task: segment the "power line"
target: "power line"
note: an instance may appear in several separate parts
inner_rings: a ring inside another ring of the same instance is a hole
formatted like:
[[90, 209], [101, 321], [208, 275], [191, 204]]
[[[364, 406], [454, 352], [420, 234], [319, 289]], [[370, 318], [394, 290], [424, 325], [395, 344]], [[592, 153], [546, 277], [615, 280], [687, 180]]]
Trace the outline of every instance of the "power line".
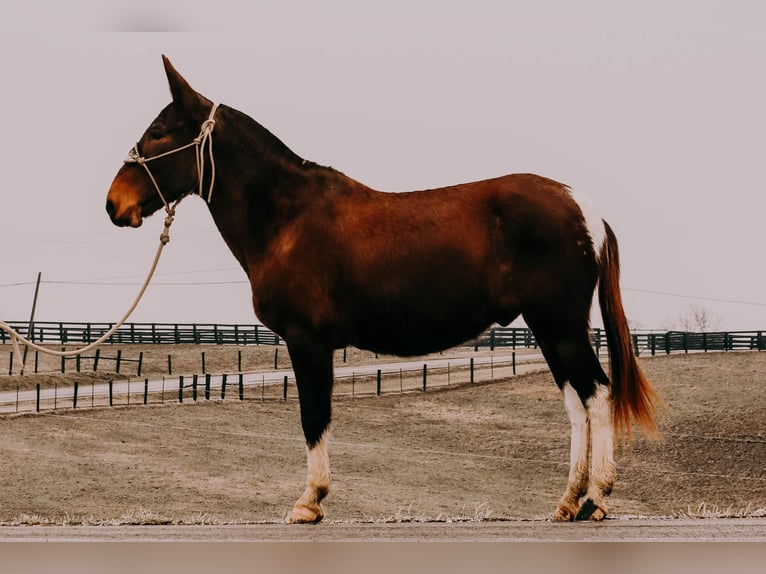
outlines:
[[[41, 282], [46, 284], [69, 285], [94, 286], [139, 286], [144, 284], [140, 282], [123, 282], [101, 281], [43, 281]], [[250, 284], [248, 280], [232, 280], [230, 281], [218, 281], [196, 282], [151, 282], [155, 286], [194, 286], [217, 285]]]
[[702, 300], [706, 301], [727, 303], [754, 306], [766, 306], [766, 302], [757, 302], [733, 299], [720, 298], [683, 294], [662, 291], [625, 287], [621, 287], [625, 291], [629, 291], [649, 294], [680, 298]]
[[[670, 297], [751, 306], [766, 307], [766, 302], [751, 301], [736, 299], [720, 298], [663, 291], [628, 287], [622, 287], [623, 290], [633, 292]], [[42, 280], [43, 284], [91, 286], [141, 286], [142, 282], [118, 281], [113, 281], [108, 278], [101, 279], [89, 280]], [[223, 285], [250, 284], [248, 280], [205, 281], [170, 281], [166, 282], [158, 281], [151, 283], [157, 286], [200, 286]], [[234, 271], [233, 268], [222, 269], [215, 269], [169, 272], [162, 275], [178, 275], [209, 272]], [[35, 285], [35, 281], [25, 281], [12, 283], [0, 284], [0, 288]]]

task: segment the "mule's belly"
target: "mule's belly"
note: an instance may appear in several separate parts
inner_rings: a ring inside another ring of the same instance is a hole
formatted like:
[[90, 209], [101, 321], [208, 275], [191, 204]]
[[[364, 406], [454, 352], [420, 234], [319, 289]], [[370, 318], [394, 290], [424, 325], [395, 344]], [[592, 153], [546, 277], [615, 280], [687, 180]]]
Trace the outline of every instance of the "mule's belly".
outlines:
[[437, 317], [413, 311], [409, 313], [392, 312], [387, 314], [377, 314], [365, 317], [357, 316], [352, 330], [353, 334], [349, 343], [356, 347], [380, 353], [402, 356], [413, 356], [442, 351], [472, 340], [492, 324], [493, 319], [484, 312], [473, 315], [456, 312], [451, 312], [448, 308], [443, 315]]
[[485, 328], [480, 328], [462, 333], [447, 333], [437, 330], [422, 330], [413, 337], [412, 332], [404, 334], [378, 331], [377, 333], [364, 335], [351, 344], [356, 347], [378, 353], [405, 357], [423, 355], [442, 351], [456, 346], [476, 338]]

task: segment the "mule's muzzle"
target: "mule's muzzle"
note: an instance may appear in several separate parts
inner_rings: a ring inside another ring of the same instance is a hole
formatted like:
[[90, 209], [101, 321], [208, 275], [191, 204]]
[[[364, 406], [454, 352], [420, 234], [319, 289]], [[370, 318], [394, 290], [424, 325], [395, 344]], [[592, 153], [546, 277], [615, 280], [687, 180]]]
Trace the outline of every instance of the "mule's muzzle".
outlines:
[[116, 210], [113, 202], [109, 199], [107, 199], [106, 204], [106, 211], [113, 223], [118, 224], [115, 220], [115, 214]]
[[120, 227], [140, 227], [143, 220], [140, 207], [138, 206], [125, 210], [121, 211], [111, 199], [107, 199], [106, 206], [106, 210], [113, 224]]

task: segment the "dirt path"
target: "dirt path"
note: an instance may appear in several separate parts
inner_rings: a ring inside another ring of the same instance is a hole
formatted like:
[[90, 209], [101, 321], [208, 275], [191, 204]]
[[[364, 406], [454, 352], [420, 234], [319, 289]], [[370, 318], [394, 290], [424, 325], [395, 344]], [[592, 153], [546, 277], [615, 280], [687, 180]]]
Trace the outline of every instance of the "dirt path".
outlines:
[[407, 542], [427, 541], [432, 542], [462, 541], [525, 542], [690, 542], [766, 542], [766, 519], [612, 519], [601, 523], [554, 524], [548, 521], [499, 521], [439, 523], [324, 523], [317, 525], [294, 526], [278, 524], [215, 526], [55, 526], [0, 527], [0, 542], [50, 541], [55, 542], [101, 542], [120, 541], [143, 542], [208, 542], [215, 541], [238, 542], [299, 542], [384, 541]]

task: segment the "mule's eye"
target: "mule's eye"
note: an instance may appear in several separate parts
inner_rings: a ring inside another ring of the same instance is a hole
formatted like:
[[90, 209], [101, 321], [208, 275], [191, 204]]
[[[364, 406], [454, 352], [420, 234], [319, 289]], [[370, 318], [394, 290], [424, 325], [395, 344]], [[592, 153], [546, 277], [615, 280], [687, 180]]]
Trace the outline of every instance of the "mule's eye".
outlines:
[[153, 140], [158, 140], [163, 138], [165, 134], [161, 131], [157, 129], [153, 129], [148, 132], [148, 134], [149, 138]]

